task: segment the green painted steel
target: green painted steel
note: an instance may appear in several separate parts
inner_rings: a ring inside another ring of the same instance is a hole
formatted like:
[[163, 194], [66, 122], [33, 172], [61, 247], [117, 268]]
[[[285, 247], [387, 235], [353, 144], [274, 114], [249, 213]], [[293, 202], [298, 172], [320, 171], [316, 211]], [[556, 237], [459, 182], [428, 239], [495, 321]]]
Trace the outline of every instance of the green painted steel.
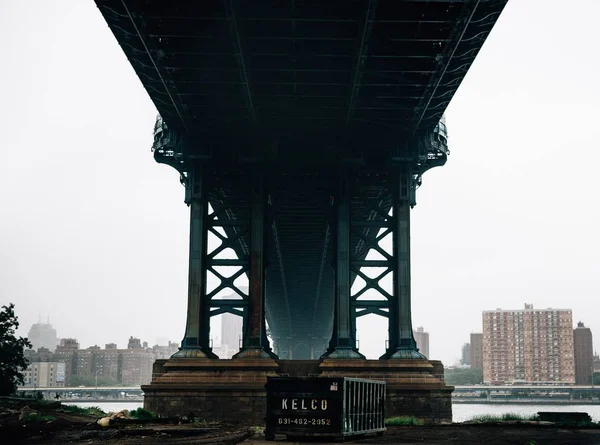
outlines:
[[[266, 328], [279, 358], [304, 359], [321, 357], [361, 357], [356, 340], [356, 318], [373, 314], [389, 319], [389, 345], [385, 357], [422, 358], [412, 338], [410, 276], [410, 210], [416, 203], [416, 192], [426, 171], [445, 164], [449, 154], [444, 112], [508, 0], [371, 0], [273, 4], [269, 1], [241, 2], [222, 0], [156, 2], [112, 0], [94, 0], [158, 110], [153, 149], [155, 159], [176, 169], [185, 188], [185, 201], [191, 209], [190, 266], [187, 326], [179, 357], [210, 356], [210, 318], [227, 312], [244, 317], [244, 354], [272, 357]], [[209, 253], [206, 238], [215, 236], [222, 244]], [[384, 237], [393, 236], [392, 253], [381, 247]], [[379, 281], [392, 276], [393, 292], [386, 291]], [[220, 283], [208, 292], [206, 284], [208, 274]], [[364, 288], [350, 294], [355, 282], [364, 282]], [[248, 277], [249, 291], [235, 284]], [[379, 294], [378, 300], [366, 299], [366, 292]], [[233, 250], [235, 258], [223, 256], [224, 250]], [[375, 278], [370, 273], [379, 267], [382, 273]]]

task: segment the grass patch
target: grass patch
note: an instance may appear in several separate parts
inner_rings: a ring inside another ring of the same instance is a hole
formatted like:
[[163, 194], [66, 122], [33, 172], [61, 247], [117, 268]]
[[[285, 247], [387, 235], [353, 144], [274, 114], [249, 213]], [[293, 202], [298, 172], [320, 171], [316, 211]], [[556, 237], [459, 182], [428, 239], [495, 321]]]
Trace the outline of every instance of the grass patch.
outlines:
[[98, 417], [102, 417], [106, 416], [106, 413], [98, 407], [93, 407], [83, 408], [78, 406], [72, 405], [63, 405], [62, 408], [65, 413], [88, 415]]
[[515, 413], [505, 413], [501, 415], [480, 415], [472, 417], [469, 421], [471, 422], [484, 423], [495, 423], [509, 421], [535, 421], [539, 420], [537, 415], [523, 415]]
[[424, 424], [423, 420], [419, 419], [415, 417], [405, 416], [399, 417], [394, 417], [386, 419], [385, 424], [389, 426], [419, 426]]
[[131, 410], [129, 414], [132, 418], [137, 419], [146, 420], [150, 420], [156, 418], [156, 414], [143, 408], [136, 408], [138, 409]]
[[25, 424], [33, 423], [39, 421], [40, 419], [40, 415], [36, 412], [30, 412], [23, 416], [22, 421]]
[[55, 421], [57, 419], [53, 416], [47, 415], [46, 416], [42, 416], [37, 412], [31, 412], [22, 417], [22, 422], [25, 424], [40, 422], [44, 421], [47, 422]]

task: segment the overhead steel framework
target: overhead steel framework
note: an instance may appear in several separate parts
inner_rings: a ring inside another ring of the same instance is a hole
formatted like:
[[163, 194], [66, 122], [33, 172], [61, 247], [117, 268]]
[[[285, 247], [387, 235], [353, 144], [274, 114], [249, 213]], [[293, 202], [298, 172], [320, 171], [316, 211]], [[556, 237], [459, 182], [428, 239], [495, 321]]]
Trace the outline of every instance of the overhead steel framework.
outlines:
[[[186, 202], [190, 207], [190, 265], [187, 326], [179, 357], [213, 357], [209, 341], [211, 316], [229, 312], [244, 316], [244, 341], [239, 356], [301, 358], [330, 357], [361, 358], [356, 343], [356, 318], [372, 313], [389, 319], [387, 358], [419, 358], [411, 327], [410, 248], [410, 208], [416, 204], [415, 192], [425, 171], [445, 163], [448, 155], [446, 127], [441, 117], [504, 7], [506, 0], [334, 0], [325, 2], [308, 0], [249, 1], [235, 0], [171, 1], [145, 0], [96, 0], [98, 7], [159, 112], [153, 149], [156, 161], [176, 167], [186, 188]], [[219, 239], [220, 245], [209, 252], [208, 237]], [[382, 247], [383, 239], [392, 237], [392, 252]], [[248, 292], [238, 286], [243, 276], [249, 278]], [[215, 289], [207, 287], [208, 275], [220, 283]], [[394, 283], [390, 292], [381, 282], [391, 276]], [[268, 344], [267, 325], [274, 344]]]

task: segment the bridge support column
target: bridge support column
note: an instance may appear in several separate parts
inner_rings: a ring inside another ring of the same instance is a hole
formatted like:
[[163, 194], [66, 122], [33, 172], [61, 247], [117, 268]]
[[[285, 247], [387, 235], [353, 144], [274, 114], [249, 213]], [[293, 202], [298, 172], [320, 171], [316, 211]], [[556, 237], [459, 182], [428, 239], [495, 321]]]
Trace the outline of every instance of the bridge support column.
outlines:
[[217, 358], [209, 346], [210, 320], [210, 311], [206, 295], [206, 270], [207, 230], [206, 220], [208, 212], [207, 190], [205, 177], [200, 164], [194, 164], [189, 173], [186, 194], [186, 199], [190, 207], [189, 263], [188, 294], [188, 303], [186, 327], [180, 350], [172, 356], [176, 358]]
[[412, 176], [407, 170], [398, 173], [393, 193], [393, 297], [390, 305], [389, 318], [389, 348], [381, 359], [427, 359], [424, 355], [418, 352], [412, 329], [411, 300], [411, 281], [410, 268], [411, 264], [410, 251], [410, 196], [412, 184]]
[[335, 264], [334, 317], [332, 337], [327, 351], [321, 358], [337, 358], [346, 359], [351, 358], [362, 359], [366, 358], [357, 351], [354, 333], [352, 328], [350, 292], [351, 266], [350, 237], [350, 200], [348, 172], [343, 170], [340, 177], [339, 187], [335, 202]]
[[266, 333], [265, 306], [265, 265], [266, 197], [263, 174], [256, 173], [252, 183], [251, 212], [249, 293], [248, 304], [248, 315], [244, 333], [242, 350], [233, 358], [277, 358], [270, 348]]

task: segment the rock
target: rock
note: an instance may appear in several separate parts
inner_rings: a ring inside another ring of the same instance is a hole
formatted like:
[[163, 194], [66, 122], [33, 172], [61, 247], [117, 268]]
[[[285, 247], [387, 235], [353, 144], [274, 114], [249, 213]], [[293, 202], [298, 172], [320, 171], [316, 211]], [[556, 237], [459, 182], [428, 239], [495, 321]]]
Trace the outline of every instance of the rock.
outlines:
[[123, 411], [116, 412], [112, 412], [108, 414], [108, 416], [111, 420], [118, 419], [124, 419], [129, 418], [129, 411], [127, 410], [121, 410]]
[[103, 427], [107, 427], [110, 426], [111, 417], [103, 417], [97, 421], [97, 424]]

